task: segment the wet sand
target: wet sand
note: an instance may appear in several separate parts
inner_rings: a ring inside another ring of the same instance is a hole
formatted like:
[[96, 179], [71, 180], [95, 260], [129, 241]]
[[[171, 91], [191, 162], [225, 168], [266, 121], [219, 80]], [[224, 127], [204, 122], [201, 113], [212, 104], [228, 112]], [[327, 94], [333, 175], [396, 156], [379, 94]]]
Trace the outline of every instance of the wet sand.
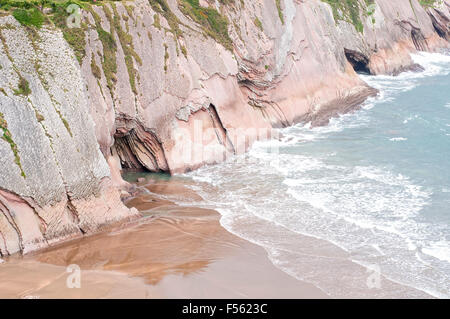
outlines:
[[[141, 193], [127, 202], [128, 206], [134, 206], [145, 215], [140, 221], [123, 228], [64, 243], [30, 255], [10, 257], [0, 264], [0, 298], [327, 298], [325, 294], [313, 285], [298, 280], [277, 269], [269, 260], [265, 250], [226, 231], [219, 223], [220, 215], [214, 210], [192, 207], [182, 207], [163, 197], [167, 195], [178, 197], [186, 201], [198, 199], [198, 195], [178, 182], [156, 179], [141, 183]], [[72, 264], [79, 265], [81, 288], [67, 288], [67, 281], [73, 274], [66, 272], [66, 267]]]

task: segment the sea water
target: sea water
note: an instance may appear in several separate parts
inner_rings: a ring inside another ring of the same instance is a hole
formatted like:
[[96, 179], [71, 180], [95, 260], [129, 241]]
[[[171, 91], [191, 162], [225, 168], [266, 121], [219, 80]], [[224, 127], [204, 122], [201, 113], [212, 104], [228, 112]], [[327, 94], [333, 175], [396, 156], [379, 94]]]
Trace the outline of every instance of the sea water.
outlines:
[[205, 200], [198, 204], [217, 209], [222, 215], [221, 224], [228, 230], [265, 248], [274, 265], [296, 278], [315, 284], [331, 297], [450, 297], [450, 54], [417, 53], [412, 58], [426, 69], [420, 73], [404, 73], [398, 76], [360, 76], [370, 85], [380, 90], [379, 96], [368, 100], [360, 110], [331, 120], [329, 126], [313, 128], [304, 124], [282, 129], [282, 139], [256, 143], [242, 161], [236, 158], [221, 164], [204, 167], [185, 176], [194, 181], [192, 186]]

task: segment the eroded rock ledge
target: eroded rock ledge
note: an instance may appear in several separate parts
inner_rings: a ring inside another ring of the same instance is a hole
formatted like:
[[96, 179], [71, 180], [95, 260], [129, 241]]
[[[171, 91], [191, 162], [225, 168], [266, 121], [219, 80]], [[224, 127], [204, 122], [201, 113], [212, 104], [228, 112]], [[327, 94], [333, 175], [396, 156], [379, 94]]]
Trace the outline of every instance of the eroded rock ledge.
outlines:
[[64, 13], [64, 9], [47, 10], [51, 22], [39, 29], [23, 26], [10, 15], [0, 16], [0, 124], [3, 137], [0, 141], [0, 255], [37, 249], [59, 240], [95, 231], [105, 225], [137, 217], [138, 213], [123, 206], [120, 200], [120, 192], [130, 186], [119, 177], [122, 168], [137, 168], [174, 173], [186, 172], [208, 163], [217, 163], [229, 156], [243, 152], [257, 139], [270, 137], [274, 129], [304, 121], [325, 126], [329, 118], [354, 109], [376, 92], [360, 79], [355, 71], [373, 74], [396, 74], [408, 70], [420, 70], [409, 54], [418, 50], [433, 51], [449, 47], [449, 0], [434, 0], [432, 6], [422, 7], [417, 0], [364, 0], [338, 3], [324, 0], [249, 0], [235, 1], [137, 0], [86, 5], [82, 13], [80, 28], [68, 29], [63, 20], [53, 18]]

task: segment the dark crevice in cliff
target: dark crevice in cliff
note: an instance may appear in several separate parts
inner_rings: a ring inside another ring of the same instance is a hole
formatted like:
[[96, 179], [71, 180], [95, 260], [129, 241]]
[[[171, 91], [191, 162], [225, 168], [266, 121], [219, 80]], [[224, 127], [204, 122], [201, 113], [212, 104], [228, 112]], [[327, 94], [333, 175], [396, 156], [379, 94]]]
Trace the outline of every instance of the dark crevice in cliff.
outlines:
[[80, 226], [80, 224], [79, 214], [76, 208], [71, 201], [69, 197], [66, 206], [72, 218], [73, 222], [83, 235], [87, 232]]
[[401, 21], [397, 21], [396, 24], [400, 26], [405, 32], [410, 32], [410, 35], [413, 43], [417, 51], [429, 51], [428, 44], [424, 35], [423, 34], [421, 29], [413, 25], [410, 21], [403, 20]]
[[163, 148], [161, 143], [155, 134], [144, 129], [143, 126], [135, 121], [122, 118], [118, 120], [119, 125], [115, 135], [115, 142], [114, 147], [119, 157], [122, 168], [129, 169], [144, 169], [153, 172], [168, 172], [169, 169]]
[[411, 37], [412, 39], [416, 49], [420, 51], [428, 51], [428, 45], [424, 36], [422, 32], [419, 28], [412, 27], [411, 32]]
[[[277, 103], [271, 103], [270, 105], [274, 111], [276, 113], [280, 123], [279, 127], [288, 127], [294, 124], [292, 123], [290, 123], [287, 118], [282, 109]], [[273, 126], [276, 127], [276, 125]]]
[[[12, 231], [16, 233], [19, 250], [21, 252], [24, 250], [22, 233], [21, 232], [15, 220], [15, 213], [8, 203], [7, 199], [0, 195], [0, 211], [6, 220], [6, 221], [12, 229]], [[7, 252], [7, 250], [6, 241], [5, 243], [5, 248]]]
[[[61, 170], [60, 169], [60, 174], [64, 187], [66, 193], [67, 199], [66, 207], [70, 217], [72, 217], [72, 220], [77, 228], [79, 229], [82, 234], [85, 234], [85, 231], [81, 228], [80, 223], [79, 214], [76, 208], [73, 204], [72, 201], [72, 197], [73, 193], [70, 190]], [[59, 163], [57, 162], [58, 167], [59, 167]]]
[[231, 141], [231, 140], [228, 135], [227, 131], [223, 124], [221, 119], [220, 118], [215, 106], [212, 104], [209, 105], [208, 111], [212, 120], [214, 126], [215, 132], [219, 142], [225, 147], [228, 152], [232, 152], [234, 155], [236, 152], [234, 146]]
[[0, 232], [0, 240], [1, 238], [0, 247], [0, 257], [9, 256], [10, 254], [8, 250], [7, 242], [5, 238], [5, 237], [1, 231]]
[[363, 54], [354, 50], [352, 50], [344, 48], [345, 55], [347, 59], [357, 73], [371, 74], [370, 68], [368, 66], [369, 62], [369, 58]]
[[[2, 257], [10, 255], [10, 254], [7, 248], [7, 243], [5, 237], [1, 231], [0, 232], [0, 237], [2, 244], [1, 246], [0, 244], [0, 257]], [[3, 250], [2, 248], [3, 246]]]
[[443, 13], [438, 10], [434, 9], [429, 9], [427, 12], [431, 19], [434, 28], [437, 34], [442, 38], [448, 40], [446, 41], [450, 41], [450, 19], [447, 18]]

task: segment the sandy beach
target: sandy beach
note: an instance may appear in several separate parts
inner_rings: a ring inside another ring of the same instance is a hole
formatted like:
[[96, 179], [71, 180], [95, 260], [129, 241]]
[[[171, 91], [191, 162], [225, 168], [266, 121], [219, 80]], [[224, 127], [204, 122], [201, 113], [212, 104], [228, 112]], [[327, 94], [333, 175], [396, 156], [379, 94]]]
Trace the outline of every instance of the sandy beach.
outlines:
[[[139, 184], [140, 193], [128, 201], [126, 205], [136, 207], [145, 216], [139, 221], [122, 228], [71, 241], [25, 256], [12, 256], [0, 265], [0, 298], [328, 298], [321, 290], [310, 284], [298, 280], [277, 269], [269, 260], [265, 250], [226, 231], [219, 223], [220, 215], [214, 210], [192, 207], [183, 207], [163, 198], [167, 195], [196, 199], [196, 194], [178, 182], [157, 179]], [[74, 264], [80, 267], [80, 288], [67, 288], [67, 281], [71, 273], [66, 271], [67, 266]]]

